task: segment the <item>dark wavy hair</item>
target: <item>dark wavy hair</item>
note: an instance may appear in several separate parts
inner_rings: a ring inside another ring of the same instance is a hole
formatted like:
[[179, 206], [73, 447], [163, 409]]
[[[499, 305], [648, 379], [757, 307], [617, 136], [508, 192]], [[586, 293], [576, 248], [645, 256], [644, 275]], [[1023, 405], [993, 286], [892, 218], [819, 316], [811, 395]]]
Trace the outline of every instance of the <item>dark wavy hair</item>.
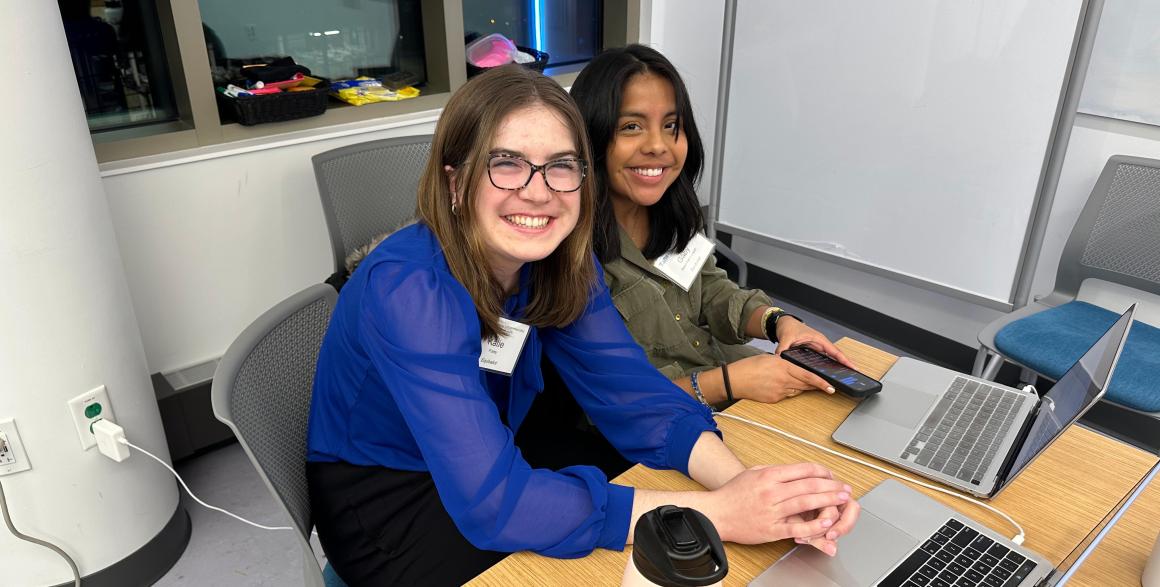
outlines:
[[618, 229], [608, 188], [607, 155], [615, 136], [625, 86], [634, 76], [649, 73], [665, 79], [671, 83], [675, 94], [678, 133], [685, 132], [688, 148], [685, 163], [679, 176], [657, 203], [649, 207], [650, 236], [642, 252], [646, 258], [653, 259], [670, 250], [682, 251], [696, 233], [704, 228], [704, 219], [694, 186], [702, 171], [704, 156], [704, 148], [695, 123], [687, 89], [673, 64], [659, 52], [643, 45], [635, 44], [608, 50], [596, 57], [583, 69], [575, 81], [570, 92], [584, 118], [591, 145], [593, 161], [590, 170], [596, 192], [595, 220], [593, 245], [598, 258], [603, 264], [621, 257]]

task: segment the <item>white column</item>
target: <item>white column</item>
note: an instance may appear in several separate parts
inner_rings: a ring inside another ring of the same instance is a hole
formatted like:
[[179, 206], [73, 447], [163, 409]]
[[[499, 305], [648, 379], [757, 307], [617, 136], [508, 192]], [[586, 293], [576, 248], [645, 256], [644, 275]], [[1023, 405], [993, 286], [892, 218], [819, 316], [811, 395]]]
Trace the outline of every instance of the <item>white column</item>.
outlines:
[[[32, 469], [0, 477], [16, 527], [23, 532], [57, 544], [76, 560], [84, 577], [118, 563], [154, 538], [174, 515], [179, 498], [173, 479], [160, 465], [137, 453], [121, 464], [105, 458], [95, 448], [83, 452], [65, 403], [72, 397], [100, 385], [107, 386], [112, 407], [129, 440], [168, 459], [164, 434], [147, 370], [143, 349], [56, 2], [38, 0], [31, 2], [4, 2], [0, 10], [0, 55], [4, 56], [5, 91], [0, 94], [0, 341], [0, 420], [14, 418]], [[0, 585], [53, 585], [73, 580], [66, 562], [47, 549], [17, 540], [0, 524]]]

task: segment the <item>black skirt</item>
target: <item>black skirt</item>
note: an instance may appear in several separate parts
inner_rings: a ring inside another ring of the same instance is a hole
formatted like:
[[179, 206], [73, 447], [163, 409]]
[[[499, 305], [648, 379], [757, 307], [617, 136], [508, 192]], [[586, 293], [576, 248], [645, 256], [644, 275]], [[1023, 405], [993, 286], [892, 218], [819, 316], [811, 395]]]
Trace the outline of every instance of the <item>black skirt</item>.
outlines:
[[[308, 462], [307, 469], [312, 512], [322, 548], [338, 575], [351, 587], [397, 585], [461, 585], [505, 557], [508, 553], [477, 549], [463, 537], [444, 508], [429, 473], [337, 463]], [[545, 360], [542, 365], [546, 390], [537, 397], [515, 440], [524, 457], [535, 468], [557, 469], [580, 464], [599, 466], [611, 479], [631, 466], [587, 420], [551, 365]]]

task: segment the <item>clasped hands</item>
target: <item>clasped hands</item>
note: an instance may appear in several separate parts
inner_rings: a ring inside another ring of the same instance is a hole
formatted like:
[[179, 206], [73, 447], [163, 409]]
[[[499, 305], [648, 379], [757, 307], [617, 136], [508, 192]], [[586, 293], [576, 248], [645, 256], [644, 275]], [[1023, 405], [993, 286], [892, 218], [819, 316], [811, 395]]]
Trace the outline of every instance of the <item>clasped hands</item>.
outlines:
[[790, 465], [762, 465], [747, 469], [713, 492], [718, 512], [712, 517], [716, 522], [722, 539], [743, 544], [757, 544], [790, 538], [801, 544], [808, 544], [831, 556], [837, 553], [837, 539], [851, 531], [860, 513], [860, 506], [853, 497], [851, 486], [833, 478], [833, 474], [823, 466], [812, 463], [799, 463]]

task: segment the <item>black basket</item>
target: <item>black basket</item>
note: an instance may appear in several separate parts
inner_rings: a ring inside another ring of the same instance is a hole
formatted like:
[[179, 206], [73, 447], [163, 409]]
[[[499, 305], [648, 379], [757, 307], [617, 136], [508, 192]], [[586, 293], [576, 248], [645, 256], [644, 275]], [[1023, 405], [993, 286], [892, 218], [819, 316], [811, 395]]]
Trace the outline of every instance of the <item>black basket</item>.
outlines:
[[273, 94], [242, 96], [232, 98], [220, 93], [216, 93], [220, 111], [229, 115], [242, 125], [249, 126], [265, 123], [286, 121], [320, 115], [326, 111], [328, 102], [328, 84], [324, 82], [307, 91], [284, 91]]
[[[549, 61], [550, 54], [527, 47], [517, 46], [518, 50], [535, 57], [535, 61], [529, 63], [521, 64], [525, 67], [543, 73]], [[469, 62], [467, 64], [467, 73], [469, 78], [477, 75], [491, 68], [482, 68], [474, 65]]]

